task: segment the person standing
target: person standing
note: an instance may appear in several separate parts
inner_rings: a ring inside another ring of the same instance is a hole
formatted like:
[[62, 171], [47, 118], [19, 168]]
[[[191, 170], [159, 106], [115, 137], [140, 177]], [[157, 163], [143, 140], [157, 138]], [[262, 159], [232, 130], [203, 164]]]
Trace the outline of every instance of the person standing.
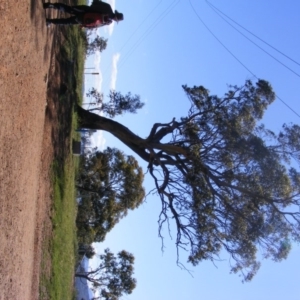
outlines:
[[44, 9], [56, 9], [63, 12], [67, 13], [72, 16], [67, 18], [47, 19], [46, 20], [47, 27], [51, 24], [62, 25], [77, 25], [79, 24], [83, 27], [90, 28], [94, 28], [111, 24], [114, 21], [118, 22], [124, 19], [123, 14], [118, 12], [116, 9], [114, 13], [109, 4], [101, 1], [102, 0], [94, 0], [91, 6], [84, 5], [70, 6], [63, 3], [44, 3], [43, 5]]

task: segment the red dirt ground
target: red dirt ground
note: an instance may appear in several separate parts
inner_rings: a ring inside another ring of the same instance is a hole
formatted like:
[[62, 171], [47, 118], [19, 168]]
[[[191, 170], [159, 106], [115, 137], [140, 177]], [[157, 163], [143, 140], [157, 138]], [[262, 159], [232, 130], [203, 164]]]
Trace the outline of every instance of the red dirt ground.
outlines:
[[47, 29], [45, 25], [45, 14], [40, 1], [0, 0], [0, 167], [0, 300], [14, 299], [31, 300], [38, 299], [39, 279], [42, 243], [45, 236], [51, 234], [50, 212], [51, 198], [51, 185], [49, 175], [49, 171], [54, 152], [52, 144], [53, 128], [53, 115], [49, 118], [49, 112], [54, 105], [51, 99], [47, 99], [47, 84], [48, 78], [55, 68], [53, 54], [55, 28]]

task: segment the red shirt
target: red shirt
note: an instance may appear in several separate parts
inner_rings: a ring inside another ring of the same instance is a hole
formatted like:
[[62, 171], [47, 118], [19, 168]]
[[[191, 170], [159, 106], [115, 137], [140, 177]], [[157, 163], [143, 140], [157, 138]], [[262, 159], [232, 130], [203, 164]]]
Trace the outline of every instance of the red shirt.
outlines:
[[109, 22], [105, 21], [105, 17], [107, 16], [99, 13], [85, 13], [83, 17], [83, 20], [82, 25], [85, 27], [91, 27], [93, 28], [98, 27], [104, 25], [110, 24], [112, 22]]

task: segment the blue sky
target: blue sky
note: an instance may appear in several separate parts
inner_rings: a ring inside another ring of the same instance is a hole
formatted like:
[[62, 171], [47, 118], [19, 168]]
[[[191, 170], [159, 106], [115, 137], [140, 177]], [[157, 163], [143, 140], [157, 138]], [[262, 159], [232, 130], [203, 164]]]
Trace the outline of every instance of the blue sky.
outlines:
[[[242, 85], [246, 79], [255, 79], [253, 74], [260, 78], [270, 81], [277, 95], [299, 114], [300, 76], [300, 66], [281, 55], [244, 31], [247, 36], [286, 66], [282, 65], [251, 43], [220, 18], [205, 1], [191, 0], [194, 10], [189, 1], [158, 0], [154, 1], [135, 0], [109, 2], [120, 12], [124, 13], [124, 21], [111, 27], [98, 29], [98, 34], [108, 39], [108, 47], [103, 53], [90, 57], [86, 63], [86, 67], [94, 67], [101, 72], [99, 76], [86, 75], [86, 89], [93, 86], [107, 95], [110, 88], [126, 93], [139, 94], [146, 105], [138, 114], [124, 116], [117, 119], [137, 134], [144, 137], [149, 134], [152, 124], [156, 122], [169, 122], [174, 117], [184, 116], [189, 106], [180, 85], [203, 85], [214, 94], [222, 95], [226, 92], [228, 84]], [[161, 253], [161, 241], [158, 237], [157, 221], [160, 210], [160, 201], [156, 196], [149, 196], [143, 205], [135, 211], [131, 212], [108, 234], [105, 242], [96, 246], [99, 251], [108, 247], [115, 253], [123, 249], [133, 253], [136, 257], [135, 274], [138, 284], [132, 295], [124, 296], [123, 299], [137, 300], [181, 300], [190, 299], [222, 300], [231, 299], [249, 300], [256, 299], [281, 299], [300, 300], [300, 279], [299, 245], [295, 245], [288, 259], [280, 264], [264, 261], [259, 272], [251, 283], [243, 284], [238, 276], [229, 274], [229, 262], [226, 253], [222, 254], [222, 260], [215, 266], [209, 262], [203, 263], [194, 268], [186, 265], [192, 272], [193, 277], [176, 266], [176, 249], [165, 228], [165, 250]], [[300, 2], [296, 0], [275, 1], [259, 0], [211, 0], [212, 4], [243, 26], [299, 63], [300, 59]], [[282, 124], [291, 122], [299, 123], [300, 118], [284, 105], [279, 99], [266, 112], [263, 122], [274, 131], [279, 130]], [[100, 147], [111, 146], [120, 148], [128, 155], [132, 152], [107, 133], [94, 135], [93, 141]], [[244, 68], [212, 35], [203, 25], [200, 18], [224, 44], [248, 69]], [[151, 179], [146, 176], [145, 187], [148, 191], [153, 187]], [[186, 262], [186, 254], [181, 252], [181, 261]], [[145, 171], [147, 166], [140, 161]]]

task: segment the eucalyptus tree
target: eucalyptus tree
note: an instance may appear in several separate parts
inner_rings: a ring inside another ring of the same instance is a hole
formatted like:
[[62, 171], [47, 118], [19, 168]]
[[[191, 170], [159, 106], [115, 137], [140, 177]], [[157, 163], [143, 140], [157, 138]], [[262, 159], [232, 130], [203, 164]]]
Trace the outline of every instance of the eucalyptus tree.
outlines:
[[300, 126], [284, 124], [281, 131], [277, 134], [267, 129], [261, 122], [264, 112], [276, 97], [269, 83], [259, 79], [255, 84], [247, 80], [243, 86], [230, 86], [228, 91], [222, 98], [211, 94], [204, 86], [182, 87], [191, 106], [184, 117], [174, 118], [166, 123], [155, 123], [146, 138], [142, 138], [123, 125], [109, 118], [78, 108], [81, 127], [102, 130], [109, 132], [130, 148], [137, 156], [148, 163], [148, 171], [154, 182], [154, 188], [160, 200], [161, 210], [159, 217], [159, 234], [161, 235], [163, 226], [171, 222], [175, 223], [177, 254], [181, 248], [190, 252], [188, 261], [194, 265], [204, 260], [216, 261], [223, 248], [231, 255], [231, 272], [240, 272], [246, 281], [250, 281], [257, 271], [260, 264], [256, 254], [259, 248], [263, 256], [279, 261], [287, 257], [293, 241], [299, 241], [300, 218], [299, 211], [300, 176], [298, 170], [300, 155]]
[[78, 230], [78, 238], [81, 243], [86, 243], [99, 242], [103, 241], [107, 233], [127, 214], [128, 210], [132, 210], [138, 207], [142, 202], [145, 196], [145, 192], [142, 185], [144, 176], [141, 168], [134, 157], [125, 155], [123, 152], [117, 149], [109, 147], [102, 152], [96, 150], [89, 154], [82, 157], [79, 174], [77, 180], [77, 185], [78, 195], [81, 200], [78, 206], [78, 212], [76, 222]]
[[111, 300], [115, 300], [119, 299], [124, 294], [131, 294], [136, 286], [136, 280], [137, 279], [133, 278], [134, 270], [133, 266], [135, 258], [132, 254], [124, 250], [120, 251], [117, 255], [114, 255], [109, 249], [105, 249], [104, 254], [99, 255], [99, 263], [98, 267], [89, 270], [85, 270], [81, 269], [76, 271], [75, 277], [79, 278], [83, 278], [92, 283], [94, 291], [98, 290], [100, 295], [98, 299]]
[[100, 52], [104, 51], [106, 49], [107, 45], [107, 39], [105, 39], [97, 35], [93, 40], [86, 43], [86, 54], [88, 55], [92, 55], [99, 51]]

